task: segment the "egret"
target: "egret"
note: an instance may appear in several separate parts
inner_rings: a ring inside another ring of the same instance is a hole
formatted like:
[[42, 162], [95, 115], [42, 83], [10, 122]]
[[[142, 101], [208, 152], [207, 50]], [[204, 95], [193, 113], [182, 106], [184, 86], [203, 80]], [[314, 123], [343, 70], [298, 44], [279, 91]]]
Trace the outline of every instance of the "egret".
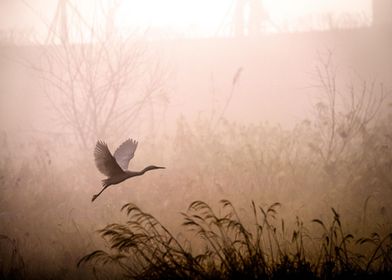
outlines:
[[146, 167], [140, 171], [132, 171], [128, 170], [128, 166], [130, 161], [133, 157], [138, 144], [138, 142], [132, 139], [128, 139], [117, 148], [113, 155], [111, 153], [107, 145], [104, 141], [98, 140], [94, 152], [95, 163], [97, 167], [100, 172], [108, 177], [102, 181], [102, 190], [97, 194], [92, 196], [92, 203], [108, 186], [113, 185], [120, 183], [129, 178], [142, 175], [148, 171], [156, 169], [162, 169], [166, 168], [152, 165]]

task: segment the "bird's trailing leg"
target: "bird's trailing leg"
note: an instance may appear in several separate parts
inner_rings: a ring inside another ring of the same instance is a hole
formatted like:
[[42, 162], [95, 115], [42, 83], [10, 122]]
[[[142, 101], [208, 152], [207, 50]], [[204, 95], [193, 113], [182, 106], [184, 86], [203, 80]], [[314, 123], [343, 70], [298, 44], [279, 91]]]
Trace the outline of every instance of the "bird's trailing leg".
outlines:
[[110, 186], [110, 185], [106, 183], [106, 180], [102, 180], [103, 184], [103, 187], [101, 191], [97, 194], [93, 195], [92, 200], [90, 201], [94, 202], [98, 197], [106, 188]]

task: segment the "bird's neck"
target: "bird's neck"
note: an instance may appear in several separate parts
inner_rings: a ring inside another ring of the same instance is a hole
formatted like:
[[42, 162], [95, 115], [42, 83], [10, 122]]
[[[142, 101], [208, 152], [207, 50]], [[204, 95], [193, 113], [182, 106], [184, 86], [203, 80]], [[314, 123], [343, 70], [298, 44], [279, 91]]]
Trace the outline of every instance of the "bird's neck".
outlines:
[[128, 178], [137, 176], [141, 176], [142, 175], [148, 171], [149, 171], [148, 167], [144, 168], [143, 170], [139, 171], [129, 171], [129, 170], [125, 172], [128, 176]]

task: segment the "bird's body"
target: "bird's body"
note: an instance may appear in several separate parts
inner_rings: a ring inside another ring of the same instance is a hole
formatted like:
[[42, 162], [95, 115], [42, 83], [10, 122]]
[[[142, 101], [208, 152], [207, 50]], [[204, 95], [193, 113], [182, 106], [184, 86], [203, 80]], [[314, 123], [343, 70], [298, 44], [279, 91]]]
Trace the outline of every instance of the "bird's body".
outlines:
[[119, 146], [113, 155], [110, 152], [106, 143], [102, 141], [98, 141], [96, 145], [94, 153], [95, 161], [97, 167], [99, 171], [109, 178], [102, 180], [102, 190], [97, 194], [93, 196], [92, 201], [94, 201], [105, 189], [111, 185], [118, 184], [132, 177], [139, 176], [143, 175], [145, 172], [156, 169], [163, 169], [164, 167], [153, 166], [149, 166], [140, 171], [129, 171], [128, 168], [129, 162], [133, 157], [138, 144], [135, 140], [129, 139]]

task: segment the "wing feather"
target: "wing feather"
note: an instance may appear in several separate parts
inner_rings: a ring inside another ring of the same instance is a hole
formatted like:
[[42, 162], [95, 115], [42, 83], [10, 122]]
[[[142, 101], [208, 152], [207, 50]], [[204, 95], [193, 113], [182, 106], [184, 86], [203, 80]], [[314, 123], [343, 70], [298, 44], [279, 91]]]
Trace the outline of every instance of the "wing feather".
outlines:
[[138, 144], [138, 142], [132, 139], [128, 139], [118, 147], [114, 153], [114, 157], [118, 164], [124, 171], [128, 169], [128, 166], [130, 161], [134, 156], [134, 154]]
[[109, 177], [112, 177], [117, 175], [123, 173], [123, 171], [115, 159], [110, 152], [108, 147], [106, 143], [102, 141], [98, 141], [95, 148], [94, 152], [95, 162], [97, 167], [100, 172]]

